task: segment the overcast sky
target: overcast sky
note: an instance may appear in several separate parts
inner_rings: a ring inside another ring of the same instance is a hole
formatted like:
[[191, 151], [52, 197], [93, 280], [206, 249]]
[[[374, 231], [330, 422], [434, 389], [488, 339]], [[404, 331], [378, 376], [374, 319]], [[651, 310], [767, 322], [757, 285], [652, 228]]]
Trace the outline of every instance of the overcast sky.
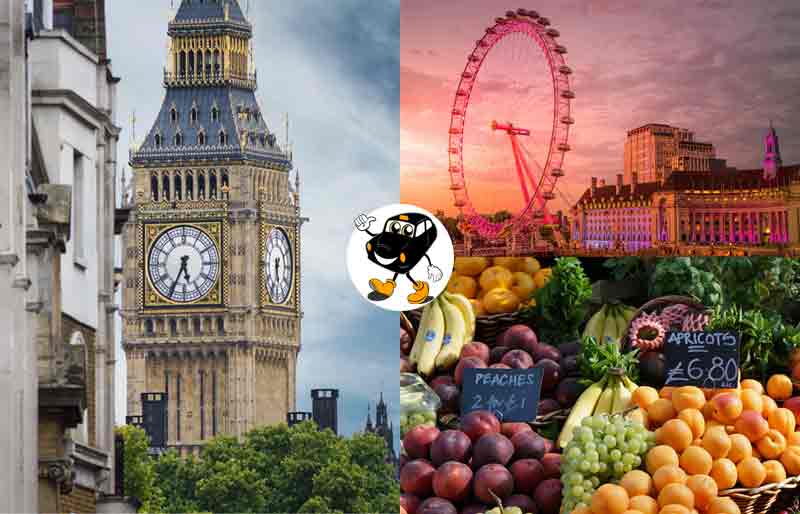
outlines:
[[[369, 402], [374, 402], [381, 390], [391, 405], [396, 426], [399, 420], [398, 359], [398, 315], [374, 308], [359, 296], [347, 277], [344, 255], [353, 220], [359, 213], [399, 200], [399, 0], [316, 0], [250, 0], [250, 18], [256, 27], [255, 48], [259, 82], [258, 98], [270, 128], [283, 139], [282, 112], [290, 115], [295, 167], [300, 171], [302, 182], [302, 214], [312, 220], [302, 228], [303, 334], [297, 374], [297, 409], [311, 411], [310, 388], [340, 388], [340, 433], [347, 434], [363, 429]], [[166, 26], [171, 15], [169, 0], [111, 0], [107, 1], [109, 52], [115, 74], [121, 77], [117, 117], [124, 128], [120, 148], [120, 169], [127, 162], [131, 112], [136, 109], [138, 137], [146, 134], [158, 113], [164, 93], [161, 83], [167, 48]], [[123, 352], [118, 348], [117, 422], [124, 422], [126, 389]]]
[[[780, 138], [784, 164], [800, 163], [800, 21], [800, 3], [796, 0], [678, 0], [650, 2], [639, 0], [543, 0], [520, 2], [401, 0], [401, 166], [402, 200], [429, 208], [452, 207], [449, 187], [447, 141], [451, 108], [458, 81], [469, 54], [495, 18], [516, 7], [532, 8], [550, 19], [568, 53], [565, 58], [574, 71], [573, 129], [565, 169], [567, 175], [558, 187], [575, 200], [588, 186], [591, 175], [611, 179], [623, 170], [623, 146], [627, 130], [655, 121], [693, 129], [698, 140], [712, 142], [719, 156], [738, 168], [758, 168], [763, 157], [763, 138], [771, 118]], [[535, 131], [552, 121], [552, 92], [541, 51], [530, 41], [526, 52], [517, 41], [512, 52], [491, 52], [487, 58], [487, 70], [494, 73], [492, 83], [486, 84], [483, 68], [478, 76], [484, 90], [496, 95], [482, 103], [495, 109], [482, 112], [471, 104], [467, 115], [473, 124], [486, 130], [493, 116], [505, 116], [509, 103], [519, 103], [511, 121], [524, 120]], [[521, 198], [511, 161], [506, 159], [503, 176], [488, 169], [481, 192], [470, 188], [471, 196], [501, 204]], [[543, 139], [535, 133], [524, 142], [540, 157]], [[506, 140], [495, 134], [495, 141], [511, 159]], [[491, 153], [485, 148], [480, 152], [468, 147], [473, 160]]]

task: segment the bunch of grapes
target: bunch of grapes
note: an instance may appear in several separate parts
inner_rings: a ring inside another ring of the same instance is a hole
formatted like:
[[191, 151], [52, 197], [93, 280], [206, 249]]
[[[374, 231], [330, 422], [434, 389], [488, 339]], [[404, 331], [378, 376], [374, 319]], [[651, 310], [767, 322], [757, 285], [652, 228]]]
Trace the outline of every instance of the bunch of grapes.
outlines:
[[621, 415], [611, 416], [604, 414], [584, 418], [580, 426], [575, 429], [573, 438], [564, 450], [561, 463], [561, 479], [563, 487], [563, 512], [568, 513], [580, 505], [589, 506], [593, 492], [602, 484], [619, 481], [624, 474], [639, 467], [646, 452], [655, 445], [655, 434], [649, 431], [640, 423], [627, 419]]

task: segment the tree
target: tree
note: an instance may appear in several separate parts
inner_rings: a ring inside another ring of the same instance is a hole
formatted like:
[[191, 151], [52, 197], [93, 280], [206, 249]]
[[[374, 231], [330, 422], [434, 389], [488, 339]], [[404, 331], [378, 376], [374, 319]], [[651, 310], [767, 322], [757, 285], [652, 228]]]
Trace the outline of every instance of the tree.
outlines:
[[140, 512], [157, 513], [162, 512], [164, 501], [162, 490], [157, 485], [157, 475], [153, 466], [151, 458], [148, 453], [149, 439], [143, 429], [131, 426], [124, 426], [116, 429], [117, 433], [121, 435], [123, 443], [124, 490], [126, 495], [138, 499], [141, 503]]

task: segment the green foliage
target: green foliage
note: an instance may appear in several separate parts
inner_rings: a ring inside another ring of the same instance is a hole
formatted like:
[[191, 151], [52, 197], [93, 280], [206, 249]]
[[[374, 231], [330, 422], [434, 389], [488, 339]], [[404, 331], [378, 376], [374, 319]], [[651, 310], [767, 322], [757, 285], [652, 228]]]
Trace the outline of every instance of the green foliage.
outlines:
[[713, 273], [695, 265], [690, 257], [679, 257], [659, 260], [650, 278], [649, 288], [651, 297], [657, 297], [669, 295], [683, 295], [696, 298], [707, 307], [713, 307], [723, 304], [723, 289], [721, 283]]
[[549, 343], [554, 344], [577, 339], [580, 333], [580, 327], [587, 315], [588, 303], [592, 294], [591, 284], [579, 260], [573, 257], [556, 259], [551, 278], [544, 287], [537, 290], [535, 294], [536, 305], [522, 310], [522, 317], [534, 322], [540, 339]]
[[123, 439], [124, 490], [126, 495], [138, 499], [141, 503], [140, 512], [153, 513], [163, 512], [163, 508], [165, 501], [162, 491], [157, 484], [157, 475], [154, 468], [152, 458], [148, 455], [149, 439], [143, 429], [131, 426], [123, 426], [116, 429]]
[[779, 316], [775, 314], [770, 315], [755, 309], [745, 310], [738, 306], [734, 306], [727, 308], [718, 307], [714, 310], [707, 330], [727, 330], [740, 334], [741, 339], [740, 350], [740, 367], [743, 378], [754, 378], [765, 382], [768, 377], [770, 364], [777, 360], [776, 348], [774, 341], [785, 333], [785, 329]]
[[617, 281], [639, 277], [644, 271], [644, 261], [638, 257], [632, 257], [627, 257], [605, 259], [603, 267], [609, 270], [612, 278]]
[[583, 338], [581, 351], [578, 356], [578, 364], [583, 383], [588, 385], [599, 381], [608, 374], [609, 370], [616, 368], [621, 369], [634, 382], [638, 382], [639, 376], [639, 370], [638, 349], [625, 353], [621, 351], [620, 346], [616, 341], [597, 342], [594, 337], [588, 336]]

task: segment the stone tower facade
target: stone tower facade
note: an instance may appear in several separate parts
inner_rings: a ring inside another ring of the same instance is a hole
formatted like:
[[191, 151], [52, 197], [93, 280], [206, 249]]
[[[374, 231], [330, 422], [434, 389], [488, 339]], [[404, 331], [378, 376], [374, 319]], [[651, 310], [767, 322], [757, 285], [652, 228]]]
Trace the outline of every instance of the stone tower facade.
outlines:
[[167, 445], [191, 452], [217, 434], [240, 436], [256, 426], [283, 422], [295, 405], [295, 371], [301, 336], [299, 176], [293, 175], [290, 151], [279, 146], [274, 133], [269, 130], [255, 96], [257, 82], [251, 47], [252, 28], [236, 0], [183, 0], [168, 30], [171, 41], [164, 81], [166, 92], [161, 111], [142, 144], [131, 151], [132, 187], [124, 229], [123, 347], [127, 358], [127, 415], [141, 415], [141, 393], [163, 392], [168, 394]]
[[776, 178], [778, 171], [782, 165], [782, 161], [780, 153], [779, 142], [778, 137], [770, 121], [770, 128], [764, 139], [765, 149], [765, 155], [763, 162], [764, 180], [772, 180]]

